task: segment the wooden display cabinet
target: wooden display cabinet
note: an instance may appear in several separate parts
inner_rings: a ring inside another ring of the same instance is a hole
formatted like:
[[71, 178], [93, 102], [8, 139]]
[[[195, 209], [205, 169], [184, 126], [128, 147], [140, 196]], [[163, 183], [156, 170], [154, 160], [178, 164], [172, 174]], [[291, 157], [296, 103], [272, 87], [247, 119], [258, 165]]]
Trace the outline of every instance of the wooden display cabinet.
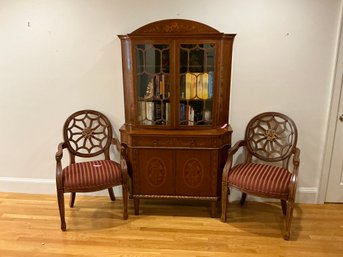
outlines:
[[122, 54], [125, 112], [125, 123], [120, 129], [122, 144], [126, 146], [129, 172], [131, 179], [131, 196], [134, 200], [135, 215], [139, 215], [139, 199], [144, 198], [177, 199], [195, 199], [212, 201], [211, 216], [216, 216], [216, 206], [220, 196], [221, 174], [231, 142], [232, 129], [228, 123], [232, 50], [234, 35], [221, 33], [205, 24], [188, 20], [172, 19], [154, 22], [144, 26], [127, 35], [120, 35]]

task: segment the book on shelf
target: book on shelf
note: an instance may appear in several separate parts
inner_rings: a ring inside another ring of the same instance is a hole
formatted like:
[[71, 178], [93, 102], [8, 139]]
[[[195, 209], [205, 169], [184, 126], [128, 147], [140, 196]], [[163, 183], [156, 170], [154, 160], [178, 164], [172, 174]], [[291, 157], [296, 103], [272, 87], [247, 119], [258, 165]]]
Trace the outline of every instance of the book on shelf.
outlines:
[[170, 118], [170, 103], [168, 102], [156, 101], [138, 101], [138, 121], [143, 125], [163, 125], [168, 124], [168, 122]]
[[161, 124], [162, 122], [162, 109], [161, 102], [155, 102], [154, 105], [154, 110], [153, 108], [154, 114], [154, 120], [156, 124]]
[[208, 99], [209, 95], [209, 74], [207, 73], [191, 73], [187, 72], [185, 76], [186, 78], [185, 87], [186, 95], [185, 93], [186, 97], [187, 100], [197, 98], [205, 100]]
[[154, 108], [154, 102], [145, 102], [146, 106], [146, 119], [144, 121], [144, 125], [152, 125], [154, 120], [154, 113], [155, 115]]
[[194, 113], [195, 115], [194, 108], [192, 106], [188, 106], [188, 125], [194, 125]]
[[183, 124], [184, 124], [185, 121], [186, 123], [186, 105], [184, 103], [180, 103], [180, 123]]
[[138, 120], [139, 122], [143, 122], [143, 124], [146, 119], [146, 102], [144, 101], [138, 101]]
[[170, 113], [169, 114], [170, 110], [170, 104], [171, 103], [167, 102], [165, 104], [165, 120], [167, 125], [169, 123]]
[[214, 76], [214, 72], [212, 71], [211, 70], [208, 74], [208, 97], [211, 98], [213, 97], [213, 93], [214, 81], [213, 82]]
[[158, 74], [153, 77], [153, 95], [158, 98], [164, 98], [168, 97], [168, 95], [166, 87], [168, 87], [169, 82], [168, 80], [168, 76], [167, 76], [164, 74]]

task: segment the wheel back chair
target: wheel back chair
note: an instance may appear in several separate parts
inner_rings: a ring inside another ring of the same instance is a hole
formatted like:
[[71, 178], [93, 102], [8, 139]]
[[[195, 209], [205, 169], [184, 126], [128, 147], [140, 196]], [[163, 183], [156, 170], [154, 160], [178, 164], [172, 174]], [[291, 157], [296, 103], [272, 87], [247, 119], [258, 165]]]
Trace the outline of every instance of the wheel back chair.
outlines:
[[[128, 184], [127, 165], [125, 159], [125, 150], [118, 140], [112, 136], [113, 130], [110, 122], [106, 116], [98, 111], [90, 110], [82, 110], [72, 114], [66, 121], [64, 125], [63, 132], [64, 141], [58, 145], [58, 150], [56, 154], [56, 181], [58, 202], [62, 231], [66, 230], [64, 198], [64, 193], [70, 192], [70, 207], [74, 207], [76, 192], [91, 192], [108, 189], [111, 200], [114, 201], [115, 197], [112, 187], [122, 185], [123, 199], [123, 218], [127, 220], [128, 216], [127, 206], [128, 204]], [[120, 163], [110, 160], [110, 145], [114, 145], [116, 150], [120, 152]], [[66, 167], [62, 169], [62, 165], [61, 160], [63, 156], [63, 149], [67, 148], [70, 158], [70, 164]], [[80, 162], [75, 162], [75, 157], [89, 158], [98, 156], [104, 154], [104, 160], [95, 160]]]
[[[300, 150], [296, 147], [297, 139], [297, 129], [295, 123], [287, 116], [283, 114], [275, 112], [267, 112], [258, 115], [251, 119], [247, 126], [245, 134], [245, 139], [237, 142], [228, 152], [228, 157], [223, 170], [222, 179], [222, 194], [221, 192], [222, 209], [221, 220], [226, 223], [227, 217], [228, 194], [230, 194], [230, 187], [233, 187], [242, 192], [240, 204], [244, 204], [247, 194], [255, 195], [260, 197], [275, 198], [280, 199], [283, 213], [286, 217], [286, 227], [283, 239], [288, 240], [290, 236], [290, 230], [293, 212], [300, 159]], [[232, 167], [233, 157], [240, 147], [245, 147], [245, 161]], [[292, 165], [289, 164], [292, 159]]]

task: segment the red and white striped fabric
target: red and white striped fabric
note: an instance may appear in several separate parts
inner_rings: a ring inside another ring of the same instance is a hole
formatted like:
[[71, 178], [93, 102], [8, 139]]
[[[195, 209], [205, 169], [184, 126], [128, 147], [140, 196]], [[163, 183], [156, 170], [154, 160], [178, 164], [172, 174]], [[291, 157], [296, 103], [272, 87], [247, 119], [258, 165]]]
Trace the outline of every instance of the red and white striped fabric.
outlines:
[[249, 163], [247, 164], [241, 164], [233, 167], [229, 175], [228, 180], [228, 184], [251, 193], [271, 195], [283, 197], [287, 196], [289, 193], [289, 182], [292, 174], [286, 169], [279, 167], [269, 165], [253, 163]]
[[98, 160], [96, 161], [82, 162], [70, 165], [63, 169], [63, 175], [64, 187], [66, 191], [76, 192], [79, 190], [83, 191], [88, 190], [99, 190], [108, 188], [117, 185], [121, 185], [121, 172], [120, 165], [114, 161], [108, 160]]

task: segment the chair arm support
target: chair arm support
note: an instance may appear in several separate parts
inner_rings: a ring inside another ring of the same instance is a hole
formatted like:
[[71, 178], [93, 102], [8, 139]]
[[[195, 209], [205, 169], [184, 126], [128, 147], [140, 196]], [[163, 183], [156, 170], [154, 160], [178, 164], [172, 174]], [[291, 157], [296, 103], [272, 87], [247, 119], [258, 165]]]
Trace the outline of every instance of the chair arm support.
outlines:
[[299, 167], [300, 163], [300, 149], [296, 147], [296, 149], [295, 147], [293, 154], [294, 152], [293, 161], [293, 166], [295, 167]]
[[126, 157], [126, 145], [124, 144], [121, 145], [120, 163], [122, 175], [123, 185], [127, 185], [128, 181], [128, 171]]
[[293, 159], [293, 169], [291, 179], [289, 186], [289, 193], [290, 191], [289, 198], [291, 200], [295, 200], [296, 189], [297, 187], [298, 174], [300, 162], [300, 149], [296, 147], [293, 153], [294, 154]]
[[115, 146], [117, 151], [121, 152], [121, 146], [120, 141], [116, 138], [112, 138], [111, 144]]
[[240, 147], [245, 146], [245, 141], [243, 140], [239, 140], [234, 146], [228, 150], [228, 156], [225, 165], [223, 169], [222, 176], [222, 182], [226, 184], [228, 176], [229, 173], [232, 165], [233, 155], [238, 151]]

